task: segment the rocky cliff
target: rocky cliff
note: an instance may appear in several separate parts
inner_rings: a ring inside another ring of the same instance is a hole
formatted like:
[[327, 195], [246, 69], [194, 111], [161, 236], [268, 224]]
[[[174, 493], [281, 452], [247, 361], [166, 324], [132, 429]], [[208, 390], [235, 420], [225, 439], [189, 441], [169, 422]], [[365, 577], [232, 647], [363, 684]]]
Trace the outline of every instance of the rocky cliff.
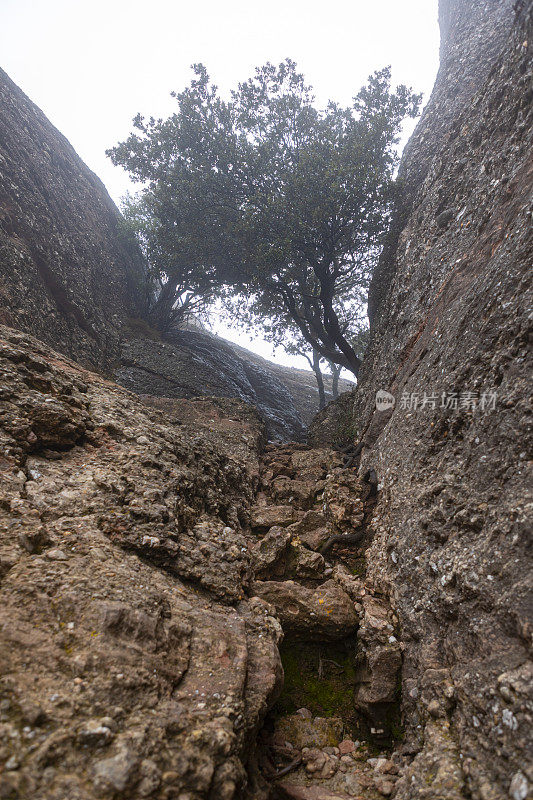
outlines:
[[[400, 173], [405, 187], [392, 236], [374, 280], [371, 295], [372, 337], [351, 419], [357, 441], [363, 442], [361, 469], [375, 468], [381, 485], [372, 524], [373, 538], [367, 554], [368, 581], [388, 597], [400, 623], [403, 652], [402, 699], [406, 738], [403, 749], [418, 754], [397, 787], [397, 798], [526, 798], [531, 792], [531, 630], [531, 461], [530, 350], [532, 235], [532, 115], [531, 4], [525, 3], [441, 0], [442, 61], [434, 92], [405, 154]], [[396, 403], [376, 408], [376, 392], [389, 391]]]
[[143, 268], [140, 255], [121, 235], [119, 214], [101, 182], [84, 164], [67, 141], [1, 69], [0, 72], [0, 321], [31, 333], [67, 355], [93, 367], [106, 369], [118, 356], [121, 331], [125, 318], [141, 313], [138, 290]]

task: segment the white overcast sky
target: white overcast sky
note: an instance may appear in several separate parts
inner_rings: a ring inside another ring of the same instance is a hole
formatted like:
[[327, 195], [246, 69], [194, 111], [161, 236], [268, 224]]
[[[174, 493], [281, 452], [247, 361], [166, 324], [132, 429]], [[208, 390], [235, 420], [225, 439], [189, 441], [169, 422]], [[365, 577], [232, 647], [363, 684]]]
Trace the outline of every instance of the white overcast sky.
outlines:
[[[158, 117], [170, 114], [175, 106], [169, 92], [183, 88], [191, 78], [190, 64], [202, 61], [221, 90], [227, 91], [252, 74], [254, 67], [269, 61], [276, 63], [288, 57], [296, 61], [315, 90], [320, 105], [330, 99], [347, 104], [370, 73], [391, 63], [394, 83], [406, 83], [428, 98], [437, 71], [439, 42], [437, 0], [281, 0], [229, 0], [225, 2], [177, 0], [0, 0], [0, 64], [68, 139], [87, 164], [102, 179], [116, 203], [130, 187], [126, 173], [111, 164], [104, 151], [128, 135], [132, 118], [137, 112]], [[246, 337], [217, 324], [217, 331], [249, 347]], [[256, 340], [251, 348], [271, 358], [270, 346]], [[296, 363], [279, 351], [276, 361]]]

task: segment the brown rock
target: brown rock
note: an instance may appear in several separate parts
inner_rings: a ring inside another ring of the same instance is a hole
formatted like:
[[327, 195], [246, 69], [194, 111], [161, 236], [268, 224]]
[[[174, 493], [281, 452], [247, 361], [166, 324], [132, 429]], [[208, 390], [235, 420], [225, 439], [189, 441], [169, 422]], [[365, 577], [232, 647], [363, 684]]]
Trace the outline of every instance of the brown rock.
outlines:
[[356, 749], [355, 744], [352, 740], [346, 739], [340, 742], [338, 746], [341, 754], [344, 755], [351, 753]]
[[[0, 397], [0, 547], [5, 565], [0, 586], [0, 677], [3, 689], [0, 711], [0, 745], [2, 763], [17, 764], [15, 783], [6, 769], [0, 780], [5, 796], [82, 796], [90, 800], [123, 794], [162, 798], [193, 793], [206, 798], [215, 782], [221, 797], [241, 782], [250, 746], [281, 686], [282, 672], [277, 644], [282, 632], [263, 600], [238, 602], [238, 610], [220, 602], [239, 598], [248, 548], [239, 520], [247, 517], [257, 473], [258, 452], [249, 446], [235, 449], [234, 432], [224, 416], [206, 426], [200, 438], [198, 421], [177, 425], [161, 410], [146, 405], [126, 391], [62, 358], [31, 338], [3, 328], [0, 343], [1, 392]], [[47, 419], [47, 443], [54, 441], [57, 451], [41, 450], [43, 435], [30, 445], [24, 435], [43, 406], [63, 409]], [[55, 546], [39, 555], [19, 546], [19, 533], [38, 531], [43, 522]], [[32, 727], [32, 736], [15, 734], [12, 718]], [[76, 419], [82, 420], [85, 439], [77, 444]], [[226, 763], [234, 765], [232, 775], [221, 769]], [[243, 429], [254, 438], [254, 426]]]
[[293, 581], [275, 582], [254, 582], [253, 591], [275, 607], [283, 628], [287, 632], [301, 639], [319, 641], [324, 638], [330, 641], [343, 638], [355, 632], [358, 621], [352, 602], [336, 583], [330, 580], [322, 584], [316, 589], [309, 589]]
[[284, 476], [280, 476], [273, 481], [270, 488], [271, 496], [274, 502], [280, 504], [287, 503], [301, 509], [308, 509], [314, 501], [317, 490], [317, 483], [312, 480], [295, 480]]
[[330, 528], [328, 528], [324, 512], [314, 509], [308, 511], [303, 515], [302, 519], [290, 526], [290, 530], [293, 536], [297, 537], [300, 542], [311, 550], [318, 550], [320, 546], [326, 542], [331, 534]]
[[265, 537], [255, 544], [250, 554], [252, 564], [255, 574], [261, 577], [268, 576], [272, 570], [283, 558], [286, 554], [291, 538], [290, 532], [286, 529], [274, 525], [268, 532]]
[[[324, 748], [338, 745], [343, 729], [343, 723], [341, 719], [336, 717], [323, 718], [317, 717], [310, 719], [297, 714], [285, 716], [276, 721], [275, 732], [278, 739], [289, 742], [297, 749], [308, 748]], [[310, 758], [307, 753], [306, 761]]]
[[253, 529], [258, 530], [267, 530], [274, 526], [286, 527], [295, 521], [295, 514], [292, 506], [288, 505], [273, 505], [269, 506], [257, 506], [251, 510], [251, 524]]

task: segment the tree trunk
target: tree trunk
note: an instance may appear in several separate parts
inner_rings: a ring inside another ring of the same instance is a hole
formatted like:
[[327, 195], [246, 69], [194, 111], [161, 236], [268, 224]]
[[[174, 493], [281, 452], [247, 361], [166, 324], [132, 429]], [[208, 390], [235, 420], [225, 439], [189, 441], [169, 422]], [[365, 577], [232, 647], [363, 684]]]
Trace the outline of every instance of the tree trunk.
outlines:
[[[330, 275], [318, 275], [321, 286], [320, 298], [323, 310], [323, 321], [324, 327], [327, 333], [344, 356], [349, 365], [349, 368], [357, 378], [361, 362], [352, 347], [344, 336], [341, 330], [338, 319], [333, 307], [333, 295], [334, 283]], [[342, 364], [342, 360], [338, 358], [331, 359], [338, 364]]]
[[333, 399], [337, 398], [339, 393], [338, 390], [339, 380], [340, 374], [342, 367], [338, 365], [331, 361], [329, 361], [329, 365], [331, 370], [332, 376], [332, 393]]
[[319, 410], [321, 410], [325, 407], [326, 403], [326, 398], [324, 386], [323, 378], [320, 366], [320, 355], [315, 348], [313, 351], [313, 359], [312, 363], [317, 383], [319, 396]]
[[271, 284], [270, 288], [277, 294], [281, 296], [289, 315], [301, 332], [303, 337], [320, 356], [348, 369], [357, 377], [361, 362], [353, 349], [343, 335], [337, 317], [333, 308], [333, 301], [331, 280], [326, 279], [321, 280], [322, 285], [320, 299], [322, 310], [320, 321], [315, 320], [310, 313], [304, 314], [298, 309], [294, 293], [288, 285], [281, 282]]

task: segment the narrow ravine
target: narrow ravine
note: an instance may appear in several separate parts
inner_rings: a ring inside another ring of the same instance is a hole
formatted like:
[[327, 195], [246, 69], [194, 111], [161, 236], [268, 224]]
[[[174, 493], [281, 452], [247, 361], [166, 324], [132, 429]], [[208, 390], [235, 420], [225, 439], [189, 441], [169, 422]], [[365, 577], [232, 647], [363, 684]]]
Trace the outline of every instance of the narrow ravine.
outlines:
[[365, 553], [372, 536], [372, 515], [377, 489], [376, 473], [370, 469], [361, 480], [353, 454], [329, 449], [313, 449], [294, 444], [285, 446], [268, 445], [260, 466], [260, 488], [252, 514], [252, 530], [257, 539], [251, 551], [256, 576], [251, 592], [273, 606], [285, 632], [280, 650], [284, 671], [284, 688], [266, 719], [258, 738], [258, 764], [263, 776], [272, 786], [272, 798], [301, 800], [334, 800], [351, 797], [378, 798], [392, 794], [402, 757], [395, 751], [401, 738], [399, 713], [401, 652], [393, 615], [384, 598], [365, 584]]

